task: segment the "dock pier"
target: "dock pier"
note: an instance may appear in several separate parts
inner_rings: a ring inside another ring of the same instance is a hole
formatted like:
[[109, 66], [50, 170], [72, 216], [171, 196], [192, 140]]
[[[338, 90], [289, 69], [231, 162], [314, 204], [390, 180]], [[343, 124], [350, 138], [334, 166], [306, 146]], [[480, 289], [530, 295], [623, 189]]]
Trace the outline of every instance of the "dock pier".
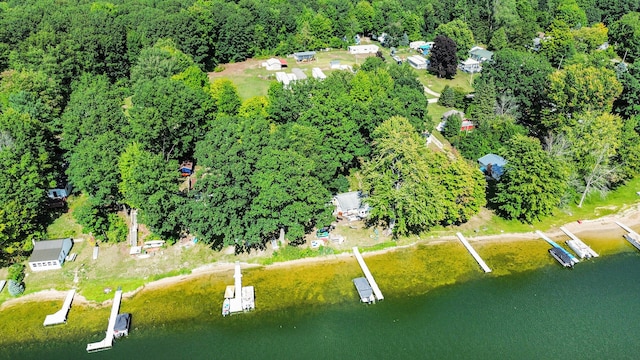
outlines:
[[48, 326], [61, 324], [66, 323], [68, 313], [71, 307], [71, 304], [73, 300], [76, 290], [74, 289], [68, 291], [67, 295], [63, 304], [62, 308], [55, 313], [46, 316], [42, 326]]
[[248, 311], [255, 309], [255, 301], [254, 286], [242, 286], [242, 276], [240, 262], [236, 260], [234, 271], [234, 286], [230, 285], [226, 287], [222, 309], [222, 314], [224, 317], [233, 313]]
[[640, 250], [640, 235], [624, 224], [620, 223], [622, 222], [615, 221], [615, 223], [629, 233], [622, 236], [635, 247], [639, 250]]
[[357, 247], [353, 247], [352, 250], [366, 278], [370, 285], [377, 300], [383, 300], [384, 297], [379, 288], [367, 266], [359, 251]]
[[599, 255], [587, 245], [583, 242], [576, 236], [564, 227], [559, 227], [567, 236], [572, 239], [566, 242], [566, 243], [576, 254], [582, 258], [600, 257]]
[[106, 333], [106, 337], [101, 341], [93, 343], [88, 344], [86, 348], [87, 352], [95, 352], [112, 348], [114, 337], [114, 330], [116, 322], [117, 317], [119, 312], [122, 295], [122, 291], [119, 287], [115, 294], [113, 302], [110, 316], [108, 326]]
[[460, 232], [456, 233], [456, 234], [459, 239], [465, 247], [478, 263], [484, 271], [485, 273], [489, 273], [492, 271], [471, 245], [469, 243], [463, 235]]

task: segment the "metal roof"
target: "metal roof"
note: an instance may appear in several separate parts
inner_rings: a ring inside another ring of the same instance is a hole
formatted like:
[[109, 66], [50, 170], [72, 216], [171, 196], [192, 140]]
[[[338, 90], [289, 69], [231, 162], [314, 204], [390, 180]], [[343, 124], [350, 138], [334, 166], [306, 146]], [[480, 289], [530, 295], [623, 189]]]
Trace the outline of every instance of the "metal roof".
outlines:
[[498, 155], [494, 154], [488, 154], [478, 159], [478, 161], [481, 165], [485, 166], [489, 164], [496, 165], [500, 167], [501, 167], [505, 166], [507, 162], [505, 159]]
[[65, 239], [51, 240], [41, 241], [35, 242], [33, 251], [29, 261], [32, 262], [47, 261], [58, 260], [65, 241], [71, 241], [70, 237]]

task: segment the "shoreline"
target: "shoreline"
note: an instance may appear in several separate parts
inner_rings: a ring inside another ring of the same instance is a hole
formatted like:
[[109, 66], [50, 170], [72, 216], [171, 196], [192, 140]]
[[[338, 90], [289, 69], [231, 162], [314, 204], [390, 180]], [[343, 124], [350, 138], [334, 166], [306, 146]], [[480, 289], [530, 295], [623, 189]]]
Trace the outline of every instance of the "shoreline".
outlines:
[[[562, 225], [577, 236], [592, 236], [599, 233], [617, 231], [622, 234], [626, 232], [613, 221], [619, 221], [632, 228], [640, 225], [640, 205], [635, 205], [628, 209], [617, 214], [609, 215], [596, 219], [577, 221]], [[233, 271], [235, 262], [217, 262], [196, 267], [188, 274], [167, 277], [147, 283], [134, 290], [123, 294], [123, 298], [130, 298], [145, 290], [159, 289], [173, 286], [186, 281], [206, 275]], [[317, 257], [311, 257], [263, 265], [252, 263], [242, 262], [243, 269], [254, 268], [275, 268], [301, 266], [354, 257], [350, 251], [336, 254]], [[18, 305], [31, 302], [60, 301], [66, 297], [67, 290], [48, 289], [4, 301], [0, 306], [0, 311]], [[504, 233], [492, 235], [473, 236], [469, 235], [466, 236], [470, 243], [508, 243], [539, 239], [538, 235], [534, 231], [521, 233]], [[458, 241], [456, 235], [448, 235], [434, 239], [421, 239], [405, 245], [401, 245], [363, 253], [364, 257], [381, 255], [391, 252], [420, 245], [431, 246]], [[91, 307], [103, 307], [111, 304], [112, 300], [108, 299], [102, 302], [98, 302], [86, 299], [82, 294], [76, 293], [74, 300], [74, 304]], [[551, 238], [565, 235], [558, 227], [547, 230], [545, 234]]]

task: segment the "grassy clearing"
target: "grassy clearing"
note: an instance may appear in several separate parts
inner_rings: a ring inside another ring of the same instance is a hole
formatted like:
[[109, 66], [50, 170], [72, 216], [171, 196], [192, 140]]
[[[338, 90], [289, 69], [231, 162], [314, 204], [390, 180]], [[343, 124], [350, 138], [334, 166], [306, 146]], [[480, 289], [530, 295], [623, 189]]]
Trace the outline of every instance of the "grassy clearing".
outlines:
[[425, 71], [421, 71], [419, 74], [419, 79], [424, 85], [428, 87], [432, 90], [441, 93], [445, 86], [454, 87], [458, 87], [469, 93], [473, 91], [472, 82], [480, 76], [480, 74], [475, 74], [471, 75], [460, 71], [458, 71], [456, 76], [452, 80], [438, 78], [438, 77]]
[[56, 219], [52, 224], [47, 227], [46, 233], [48, 239], [68, 238], [66, 237], [76, 238], [82, 236], [82, 226], [76, 222], [72, 215], [74, 210], [80, 205], [87, 200], [87, 196], [70, 196], [67, 200], [69, 210]]

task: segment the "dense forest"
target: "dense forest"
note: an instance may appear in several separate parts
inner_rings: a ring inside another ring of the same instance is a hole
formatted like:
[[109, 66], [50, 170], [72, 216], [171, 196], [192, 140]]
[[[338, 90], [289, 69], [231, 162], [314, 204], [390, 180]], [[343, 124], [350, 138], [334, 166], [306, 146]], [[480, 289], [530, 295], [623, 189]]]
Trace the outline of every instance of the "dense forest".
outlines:
[[[370, 197], [371, 220], [392, 227], [395, 235], [418, 233], [434, 226], [463, 223], [487, 204], [504, 217], [531, 223], [567, 204], [581, 204], [591, 192], [605, 192], [635, 176], [640, 169], [639, 119], [640, 67], [633, 63], [640, 54], [640, 0], [505, 0], [348, 1], [328, 0], [269, 1], [241, 0], [236, 2], [199, 0], [65, 1], [32, 0], [0, 2], [0, 190], [0, 249], [3, 261], [12, 261], [29, 252], [57, 211], [47, 207], [47, 192], [66, 176], [84, 200], [72, 214], [85, 230], [103, 241], [124, 241], [127, 229], [119, 210], [140, 209], [140, 220], [156, 235], [169, 240], [190, 232], [215, 247], [234, 244], [238, 252], [262, 246], [283, 229], [294, 244], [315, 227], [331, 223], [331, 195], [350, 188], [349, 178]], [[449, 154], [425, 147], [424, 131], [432, 131], [437, 121], [427, 116], [427, 100], [414, 68], [387, 64], [379, 57], [368, 58], [355, 72], [333, 72], [326, 80], [297, 82], [287, 89], [274, 81], [266, 96], [242, 100], [232, 82], [225, 80], [210, 81], [206, 73], [225, 63], [242, 61], [248, 58], [351, 45], [355, 35], [384, 34], [386, 47], [406, 47], [410, 41], [441, 39], [455, 45], [455, 61], [463, 59], [474, 44], [484, 44], [496, 53], [475, 82], [472, 96], [454, 87], [445, 89], [439, 102], [466, 112], [476, 125], [476, 130], [462, 133], [453, 118], [442, 132], [455, 148]], [[492, 151], [509, 161], [501, 181], [488, 183], [475, 166], [476, 158]], [[177, 169], [182, 160], [194, 160], [198, 169], [195, 184], [185, 184]]]

